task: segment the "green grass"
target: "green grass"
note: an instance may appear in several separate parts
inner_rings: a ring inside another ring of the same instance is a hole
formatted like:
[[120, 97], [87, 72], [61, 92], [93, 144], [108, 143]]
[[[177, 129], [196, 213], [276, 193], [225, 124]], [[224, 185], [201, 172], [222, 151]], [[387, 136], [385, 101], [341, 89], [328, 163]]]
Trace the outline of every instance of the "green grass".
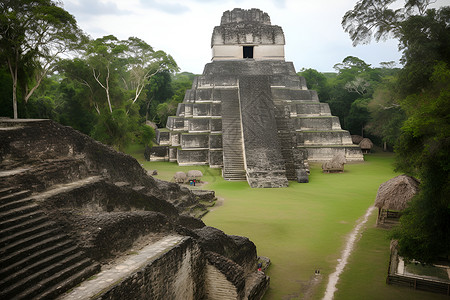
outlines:
[[[271, 278], [271, 285], [263, 299], [303, 299], [307, 295], [311, 299], [322, 299], [329, 276], [334, 271], [344, 246], [346, 237], [352, 230], [356, 222], [374, 202], [377, 190], [380, 184], [397, 175], [392, 169], [393, 156], [384, 154], [368, 155], [364, 163], [346, 165], [344, 174], [323, 174], [319, 165], [311, 165], [310, 184], [300, 184], [291, 182], [288, 188], [276, 189], [251, 189], [246, 182], [226, 182], [220, 175], [220, 169], [211, 169], [205, 166], [178, 167], [175, 163], [147, 162], [135, 155], [146, 169], [158, 169], [158, 179], [170, 180], [176, 171], [198, 169], [204, 173], [204, 181], [209, 182], [198, 188], [215, 190], [217, 196], [225, 199], [222, 206], [215, 208], [202, 219], [207, 225], [219, 228], [228, 234], [247, 236], [257, 245], [258, 255], [270, 257], [272, 263], [268, 270], [268, 274]], [[439, 295], [412, 291], [401, 287], [387, 286], [385, 282], [389, 256], [389, 243], [386, 230], [374, 228], [376, 212], [371, 217], [366, 230], [357, 244], [355, 253], [350, 256], [349, 263], [338, 284], [338, 291], [335, 299], [436, 299]], [[316, 269], [322, 270], [318, 284], [309, 289], [310, 283]], [[133, 148], [128, 152], [132, 154]]]
[[413, 263], [405, 263], [405, 268], [407, 272], [418, 275], [423, 276], [435, 277], [440, 279], [447, 280], [449, 279], [449, 277], [446, 269], [430, 265], [424, 265]]
[[385, 282], [389, 259], [389, 246], [390, 242], [388, 238], [389, 231], [375, 227], [376, 218], [376, 214], [373, 214], [367, 223], [367, 227], [357, 244], [354, 251], [350, 257], [349, 262], [341, 277], [340, 281], [337, 286], [338, 290], [335, 294], [335, 300], [358, 299], [376, 300], [381, 299], [393, 300], [400, 299], [416, 300], [431, 299], [449, 299], [447, 296], [443, 295], [420, 291], [416, 291], [406, 287], [400, 287], [386, 284]]

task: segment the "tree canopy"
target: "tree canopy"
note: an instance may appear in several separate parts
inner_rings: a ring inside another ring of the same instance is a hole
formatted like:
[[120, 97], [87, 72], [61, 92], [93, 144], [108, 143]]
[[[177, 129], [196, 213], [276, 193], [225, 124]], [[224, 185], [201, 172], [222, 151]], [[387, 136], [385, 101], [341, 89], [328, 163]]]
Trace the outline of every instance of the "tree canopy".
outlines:
[[448, 196], [450, 183], [448, 150], [450, 149], [450, 35], [450, 7], [446, 6], [438, 9], [427, 9], [432, 0], [408, 0], [404, 2], [404, 7], [396, 9], [390, 8], [396, 0], [360, 0], [353, 9], [344, 15], [342, 22], [345, 31], [349, 33], [354, 45], [370, 42], [373, 36], [377, 41], [391, 37], [398, 39], [400, 49], [403, 53], [401, 61], [404, 66], [399, 72], [397, 78], [392, 78], [382, 84], [375, 94], [369, 105], [373, 117], [386, 121], [385, 125], [379, 124], [374, 127], [376, 131], [391, 135], [395, 130], [399, 131], [395, 149], [397, 154], [396, 165], [398, 170], [417, 177], [421, 180], [420, 191], [413, 200], [401, 219], [401, 225], [394, 235], [399, 241], [399, 253], [406, 258], [429, 262], [441, 257], [447, 257], [450, 253], [450, 201]]
[[74, 17], [51, 0], [5, 0], [0, 2], [0, 60], [8, 67], [12, 80], [12, 90], [14, 118], [18, 118], [17, 105], [17, 89], [20, 84], [22, 99], [27, 102], [34, 92], [62, 54], [79, 47], [85, 38], [78, 26]]

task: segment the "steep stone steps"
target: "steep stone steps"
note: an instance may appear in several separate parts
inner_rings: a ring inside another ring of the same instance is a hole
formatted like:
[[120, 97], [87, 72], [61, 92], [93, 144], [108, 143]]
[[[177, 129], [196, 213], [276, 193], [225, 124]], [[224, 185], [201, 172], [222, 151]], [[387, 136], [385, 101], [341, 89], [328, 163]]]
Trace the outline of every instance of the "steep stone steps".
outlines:
[[2, 234], [2, 238], [0, 240], [0, 247], [5, 247], [5, 248], [9, 245], [20, 242], [25, 240], [29, 237], [39, 233], [45, 230], [50, 230], [54, 228], [55, 228], [55, 223], [47, 220], [44, 222], [36, 225], [30, 228], [26, 228], [19, 231], [19, 230], [11, 234], [6, 235]]
[[32, 218], [26, 218], [17, 224], [15, 225], [9, 226], [5, 226], [5, 228], [4, 229], [2, 225], [0, 225], [1, 231], [2, 236], [9, 236], [14, 234], [14, 233], [22, 231], [35, 226], [38, 226], [43, 223], [48, 222], [48, 219], [46, 215], [44, 215], [42, 211], [40, 211], [41, 215], [38, 215]]
[[[134, 255], [130, 255], [123, 261], [111, 268], [108, 268], [102, 271], [96, 276], [92, 280], [86, 281], [68, 293], [61, 296], [59, 299], [64, 300], [87, 299], [96, 299], [99, 295], [115, 288], [116, 284], [121, 281], [124, 282], [132, 276], [134, 281], [136, 277], [136, 272], [143, 272], [138, 270], [150, 268], [152, 263], [156, 258], [177, 248], [176, 247], [190, 238], [186, 237], [175, 235], [168, 235], [147, 245], [141, 249]], [[148, 285], [152, 284], [149, 279]]]
[[33, 203], [32, 204], [26, 203], [25, 202], [26, 205], [21, 206], [6, 210], [7, 211], [0, 212], [0, 221], [4, 221], [15, 218], [15, 217], [19, 217], [25, 214], [31, 213], [35, 211], [39, 210], [39, 206]]
[[[9, 197], [13, 195], [15, 195], [13, 198], [15, 197], [22, 198], [22, 196], [21, 195], [26, 193], [30, 191], [23, 191], [19, 188], [15, 187], [8, 187], [0, 190], [0, 202], [6, 201], [5, 202], [9, 201], [8, 198]], [[27, 197], [28, 196], [23, 196], [23, 197]]]
[[[14, 276], [10, 276], [3, 278], [0, 282], [0, 289], [5, 290], [9, 287], [17, 283], [33, 274], [35, 274], [46, 268], [69, 257], [75, 258], [79, 258], [82, 254], [76, 246], [72, 246], [72, 247], [64, 249], [37, 261], [31, 264], [24, 265], [21, 269], [17, 270], [17, 268], [14, 272]], [[10, 275], [13, 271], [11, 269], [7, 269], [10, 271]], [[4, 275], [4, 272], [1, 273]]]
[[57, 234], [58, 230], [55, 228], [46, 228], [36, 231], [32, 229], [28, 231], [32, 234], [14, 242], [1, 247], [0, 252], [2, 254], [13, 253], [18, 250], [28, 247], [40, 241], [44, 240], [53, 236]]
[[4, 220], [0, 220], [0, 233], [2, 233], [4, 229], [5, 230], [17, 225], [22, 224], [27, 221], [28, 221], [42, 216], [46, 214], [41, 210], [36, 210], [26, 213], [22, 214], [12, 218], [8, 218]]
[[36, 200], [51, 196], [83, 185], [90, 182], [101, 180], [101, 176], [93, 176], [68, 184], [64, 184], [39, 194], [31, 195], [31, 190], [1, 189], [0, 204], [0, 266], [0, 299], [42, 299], [59, 295], [99, 271], [99, 265], [91, 261], [54, 222], [49, 219]]
[[[58, 282], [46, 290], [41, 292], [35, 296], [36, 299], [52, 299], [77, 286], [99, 272], [100, 270], [100, 266], [96, 264], [92, 265], [92, 264], [85, 267], [76, 273], [70, 276], [63, 278], [63, 280]], [[61, 278], [59, 274], [55, 274], [54, 278], [55, 277]]]
[[31, 195], [31, 191], [27, 190], [23, 191], [21, 191], [16, 193], [7, 195], [7, 196], [0, 197], [0, 212], [5, 212], [12, 209], [22, 206], [27, 203], [31, 203], [33, 199], [27, 198], [27, 197]]
[[[65, 236], [60, 235], [44, 242], [40, 245], [34, 245], [36, 247], [29, 247], [28, 249], [24, 249], [0, 261], [0, 262], [7, 267], [0, 269], [0, 278], [5, 278], [10, 275], [29, 266], [34, 265], [39, 262], [45, 260], [46, 257], [54, 255], [56, 253], [61, 253], [65, 251], [74, 247], [78, 249], [71, 240], [65, 239]], [[39, 249], [39, 246], [41, 246], [42, 249]]]
[[243, 155], [242, 136], [240, 118], [239, 100], [236, 95], [231, 96], [222, 102], [222, 131], [223, 163], [224, 165], [222, 173], [225, 180], [246, 180], [246, 173]]
[[275, 112], [275, 116], [278, 133], [278, 138], [280, 142], [282, 156], [285, 162], [286, 176], [288, 180], [296, 180], [296, 165], [300, 162], [296, 162], [294, 153], [295, 141], [295, 131], [293, 126], [290, 122], [289, 116], [289, 112], [284, 110], [286, 109], [282, 106], [276, 106]]
[[[57, 264], [54, 264], [26, 278], [4, 290], [0, 294], [9, 299], [43, 299], [36, 296], [47, 291], [48, 294], [51, 290], [57, 290], [58, 295], [59, 294], [76, 285], [99, 271], [99, 266], [93, 265], [91, 260], [87, 258], [79, 260], [80, 256], [73, 256], [66, 258], [61, 262]], [[72, 281], [68, 282], [66, 287], [58, 289], [57, 284], [72, 276], [75, 277]], [[76, 278], [80, 278], [78, 282], [76, 282]]]
[[72, 156], [60, 158], [50, 159], [41, 162], [34, 167], [18, 168], [0, 172], [1, 181], [0, 182], [0, 198], [2, 190], [6, 194], [13, 194], [15, 190], [8, 192], [11, 186], [17, 187], [19, 192], [23, 190], [42, 191], [56, 184], [61, 184], [84, 178], [90, 176], [89, 171], [87, 167], [83, 156]]

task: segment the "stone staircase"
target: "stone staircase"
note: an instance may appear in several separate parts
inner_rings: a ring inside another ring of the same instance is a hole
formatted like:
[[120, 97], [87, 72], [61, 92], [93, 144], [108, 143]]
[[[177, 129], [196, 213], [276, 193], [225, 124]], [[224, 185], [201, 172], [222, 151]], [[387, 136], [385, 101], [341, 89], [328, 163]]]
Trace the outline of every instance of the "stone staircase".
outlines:
[[242, 135], [240, 117], [240, 110], [239, 101], [236, 93], [235, 97], [232, 97], [222, 100], [222, 120], [223, 140], [222, 144], [223, 148], [223, 161], [224, 165], [223, 170], [223, 177], [227, 180], [236, 180], [234, 181], [246, 180], [246, 174], [243, 154]]
[[3, 188], [0, 192], [0, 263], [2, 267], [0, 271], [0, 299], [42, 299], [53, 298], [71, 288], [99, 271], [100, 266], [89, 259], [63, 231], [52, 221], [46, 215], [31, 195], [31, 190], [21, 190], [17, 188]]
[[286, 106], [275, 106], [275, 116], [278, 133], [278, 137], [280, 142], [282, 156], [285, 162], [286, 174], [287, 179], [293, 181], [297, 180], [296, 175], [296, 167], [297, 165], [294, 152], [296, 150], [295, 131], [293, 128], [292, 124], [289, 124], [290, 120], [288, 114], [290, 113], [285, 111]]

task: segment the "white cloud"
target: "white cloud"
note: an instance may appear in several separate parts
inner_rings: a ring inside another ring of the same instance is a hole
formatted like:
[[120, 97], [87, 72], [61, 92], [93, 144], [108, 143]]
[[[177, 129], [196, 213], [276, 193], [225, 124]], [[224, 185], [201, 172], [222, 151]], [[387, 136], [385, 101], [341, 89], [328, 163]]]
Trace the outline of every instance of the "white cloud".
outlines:
[[155, 49], [164, 51], [172, 55], [179, 65], [182, 71], [201, 73], [205, 64], [211, 60], [210, 40], [214, 26], [220, 25], [220, 20], [223, 12], [238, 7], [247, 9], [258, 8], [268, 13], [271, 18], [272, 24], [282, 26], [286, 37], [286, 61], [293, 61], [297, 70], [303, 67], [312, 68], [322, 71], [333, 71], [333, 66], [349, 55], [356, 56], [375, 66], [384, 61], [398, 61], [401, 55], [397, 50], [397, 41], [375, 43], [365, 46], [352, 47], [349, 37], [343, 30], [340, 23], [343, 15], [355, 5], [357, 0], [191, 0], [64, 0], [65, 8], [76, 17], [82, 29], [95, 38], [112, 34], [123, 40], [133, 35], [143, 39]]

